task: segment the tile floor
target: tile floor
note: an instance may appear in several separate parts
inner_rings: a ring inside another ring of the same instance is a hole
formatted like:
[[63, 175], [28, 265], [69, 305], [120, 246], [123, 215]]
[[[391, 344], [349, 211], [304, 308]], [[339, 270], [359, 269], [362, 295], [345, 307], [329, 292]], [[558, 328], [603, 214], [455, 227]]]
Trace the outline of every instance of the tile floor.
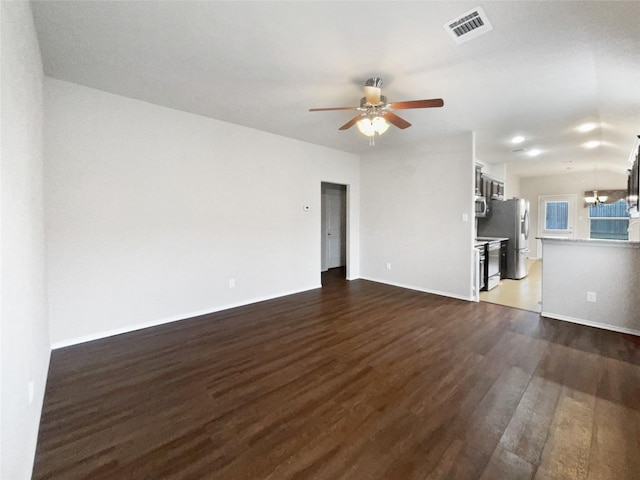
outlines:
[[480, 300], [486, 302], [498, 304], [522, 309], [537, 312], [541, 312], [541, 278], [542, 260], [528, 259], [528, 275], [524, 278], [520, 280], [503, 279], [498, 286], [490, 291], [480, 292]]

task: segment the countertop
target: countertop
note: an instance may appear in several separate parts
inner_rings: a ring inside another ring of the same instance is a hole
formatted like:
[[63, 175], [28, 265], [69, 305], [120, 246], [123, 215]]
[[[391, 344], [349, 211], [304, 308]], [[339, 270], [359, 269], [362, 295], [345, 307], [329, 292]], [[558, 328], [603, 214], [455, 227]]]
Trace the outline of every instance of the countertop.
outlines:
[[479, 247], [487, 244], [488, 243], [498, 241], [508, 241], [508, 237], [476, 237], [474, 247]]
[[638, 241], [617, 240], [597, 239], [577, 239], [565, 237], [536, 237], [536, 239], [545, 242], [560, 244], [571, 245], [600, 246], [613, 247], [640, 248], [640, 242]]

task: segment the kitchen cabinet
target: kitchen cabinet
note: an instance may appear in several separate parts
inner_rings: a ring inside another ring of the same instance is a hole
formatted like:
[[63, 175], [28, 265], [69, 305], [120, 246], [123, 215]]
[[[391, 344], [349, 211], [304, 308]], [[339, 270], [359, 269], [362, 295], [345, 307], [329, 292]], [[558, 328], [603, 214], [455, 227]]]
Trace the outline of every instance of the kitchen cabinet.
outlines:
[[[488, 291], [498, 286], [502, 278], [505, 271], [503, 268], [503, 261], [506, 262], [506, 238], [484, 237], [477, 237], [475, 244], [475, 248], [479, 249], [484, 261], [480, 267], [482, 277], [481, 282], [482, 287], [480, 290]], [[502, 259], [503, 245], [504, 243], [504, 260]]]
[[483, 166], [479, 164], [475, 164], [475, 195], [478, 196], [483, 196], [483, 179], [482, 170]]
[[482, 172], [483, 165], [479, 164], [475, 164], [475, 195], [484, 197], [488, 200], [493, 199], [504, 199], [504, 181], [492, 177]]
[[490, 176], [482, 172], [483, 164], [475, 163], [475, 195], [481, 197], [485, 197], [488, 201], [492, 199], [497, 199], [504, 200], [504, 181]]
[[508, 240], [502, 240], [500, 248], [500, 278], [502, 279], [506, 278], [507, 270], [507, 260], [508, 244]]
[[495, 199], [504, 200], [504, 182], [500, 180], [491, 177], [487, 175], [484, 175], [484, 196], [488, 199]]

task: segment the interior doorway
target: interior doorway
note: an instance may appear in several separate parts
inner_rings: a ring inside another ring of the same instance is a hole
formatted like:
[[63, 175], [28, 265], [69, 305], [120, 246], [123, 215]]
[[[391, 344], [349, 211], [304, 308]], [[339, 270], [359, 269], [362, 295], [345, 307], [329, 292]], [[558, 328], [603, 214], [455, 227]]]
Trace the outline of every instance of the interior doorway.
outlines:
[[322, 182], [321, 187], [321, 269], [323, 273], [323, 286], [326, 279], [337, 278], [346, 278], [346, 259], [347, 201], [347, 189], [346, 185]]

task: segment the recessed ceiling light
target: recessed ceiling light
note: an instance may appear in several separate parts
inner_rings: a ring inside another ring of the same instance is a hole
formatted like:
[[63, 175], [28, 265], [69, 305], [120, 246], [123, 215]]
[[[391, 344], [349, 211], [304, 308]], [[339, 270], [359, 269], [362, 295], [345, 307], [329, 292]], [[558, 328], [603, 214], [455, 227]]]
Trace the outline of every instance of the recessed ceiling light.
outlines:
[[516, 136], [512, 138], [511, 141], [512, 144], [518, 144], [522, 143], [525, 139], [525, 137], [521, 136]]
[[576, 130], [582, 133], [586, 133], [592, 131], [598, 126], [594, 123], [585, 123], [581, 125], [576, 129]]
[[600, 142], [596, 140], [592, 140], [594, 141], [590, 141], [583, 144], [583, 148], [584, 147], [588, 149], [592, 149], [598, 147], [600, 144]]
[[532, 149], [527, 152], [527, 156], [528, 155], [532, 157], [538, 156], [541, 152], [541, 150], [537, 149]]

